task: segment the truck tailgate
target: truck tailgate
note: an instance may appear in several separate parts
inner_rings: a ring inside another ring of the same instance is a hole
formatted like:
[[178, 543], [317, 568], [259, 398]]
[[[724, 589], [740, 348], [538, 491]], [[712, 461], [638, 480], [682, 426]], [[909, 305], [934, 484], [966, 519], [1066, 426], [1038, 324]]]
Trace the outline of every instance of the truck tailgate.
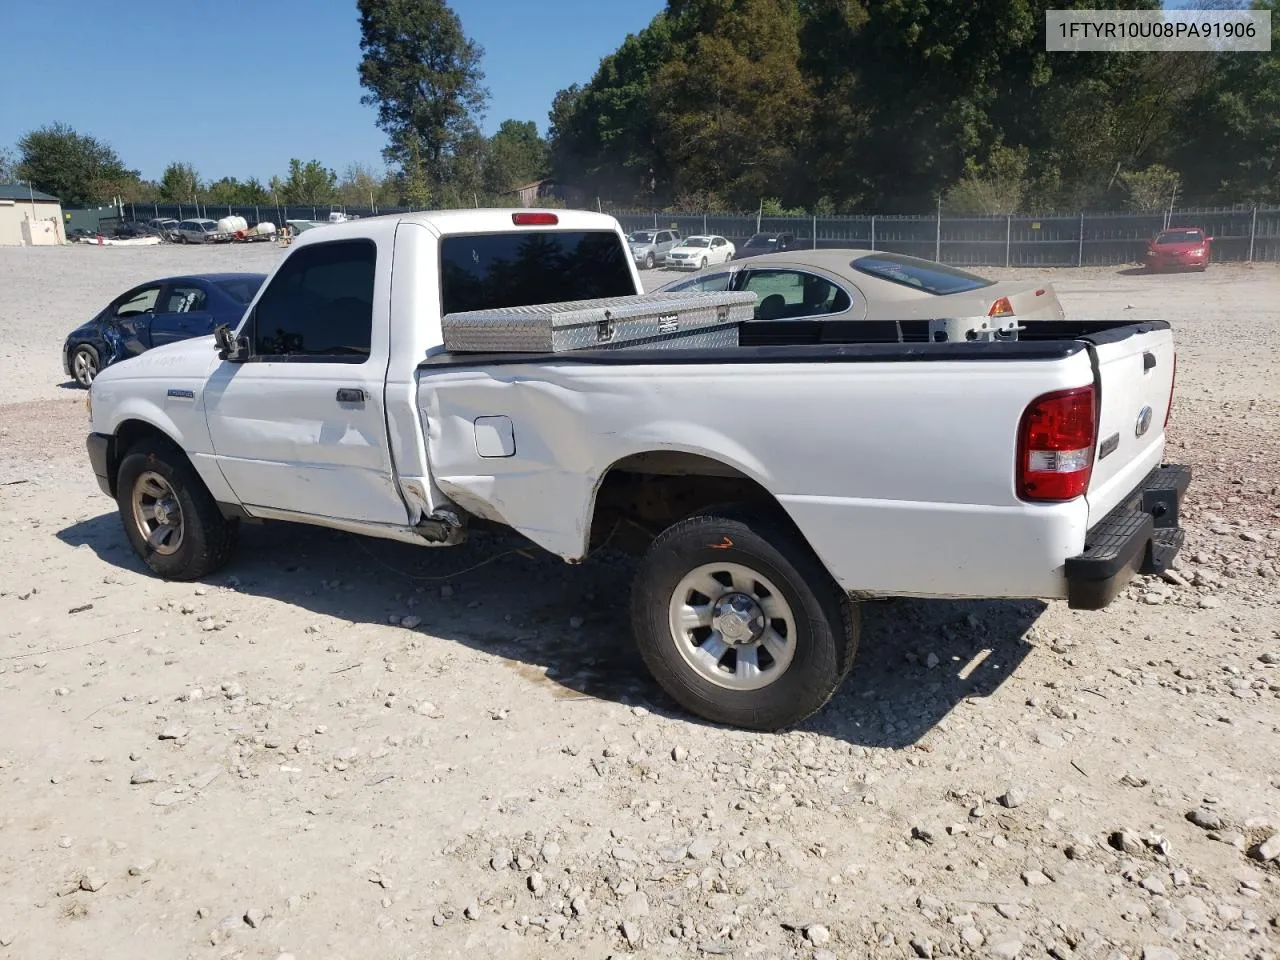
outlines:
[[1174, 377], [1175, 353], [1172, 331], [1162, 324], [1157, 327], [1142, 326], [1123, 328], [1127, 334], [1120, 337], [1120, 331], [1084, 338], [1090, 343], [1099, 381], [1097, 449], [1088, 495], [1090, 525], [1097, 523], [1121, 501], [1150, 471], [1160, 464], [1164, 449], [1164, 425], [1171, 398]]

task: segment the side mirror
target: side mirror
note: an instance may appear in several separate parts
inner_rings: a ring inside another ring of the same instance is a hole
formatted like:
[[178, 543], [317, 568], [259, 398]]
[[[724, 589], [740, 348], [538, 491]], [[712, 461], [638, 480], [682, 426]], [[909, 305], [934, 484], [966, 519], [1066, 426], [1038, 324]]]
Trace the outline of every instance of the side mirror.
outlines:
[[222, 323], [213, 330], [219, 358], [224, 361], [241, 362], [246, 358], [248, 351], [248, 342], [246, 337], [234, 335], [228, 325]]

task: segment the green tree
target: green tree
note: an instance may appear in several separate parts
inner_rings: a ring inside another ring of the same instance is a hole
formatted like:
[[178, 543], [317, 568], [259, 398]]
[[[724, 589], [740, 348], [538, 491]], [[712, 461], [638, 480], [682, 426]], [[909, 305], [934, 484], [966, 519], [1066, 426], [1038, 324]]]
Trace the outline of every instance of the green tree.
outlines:
[[1280, 59], [1274, 52], [1280, 49], [1280, 4], [1276, 0], [1254, 3], [1255, 8], [1271, 10], [1272, 53], [1226, 53], [1213, 56], [1211, 75], [1179, 115], [1170, 155], [1176, 167], [1184, 173], [1188, 191], [1200, 197], [1220, 193], [1225, 201], [1280, 201]]
[[0, 148], [0, 183], [7, 183], [12, 182], [15, 178], [15, 170], [16, 164], [12, 152], [7, 148]]
[[369, 166], [354, 162], [346, 168], [336, 188], [337, 200], [345, 206], [360, 207], [394, 205], [395, 198], [384, 193], [384, 178], [380, 178]]
[[288, 177], [280, 187], [281, 200], [286, 203], [308, 205], [331, 204], [336, 196], [337, 175], [333, 171], [326, 168], [317, 160], [309, 160], [304, 164], [299, 158], [292, 158], [289, 163]]
[[174, 162], [167, 165], [162, 175], [159, 185], [160, 199], [165, 202], [174, 203], [188, 203], [201, 198], [202, 185], [198, 173], [191, 163]]
[[503, 195], [520, 185], [542, 178], [547, 170], [547, 143], [538, 132], [536, 124], [530, 121], [505, 120], [486, 145], [482, 177], [484, 192], [494, 195]]
[[421, 159], [415, 164], [438, 193], [450, 179], [460, 147], [478, 132], [478, 120], [489, 98], [480, 65], [483, 50], [465, 35], [459, 18], [444, 0], [358, 0], [361, 34], [360, 83], [367, 91], [361, 102], [377, 106], [379, 126], [391, 140], [383, 155], [390, 161], [402, 165], [409, 162], [413, 153]]
[[991, 215], [1009, 215], [1021, 211], [1029, 190], [1028, 174], [1029, 152], [1025, 147], [1012, 148], [997, 144], [983, 165], [971, 160], [967, 163], [965, 175], [947, 191], [944, 197], [944, 205], [949, 212]]
[[1129, 195], [1129, 205], [1134, 211], [1148, 213], [1160, 211], [1169, 205], [1173, 198], [1173, 194], [1179, 183], [1178, 173], [1160, 164], [1154, 164], [1143, 170], [1121, 173], [1118, 178]]
[[17, 178], [30, 181], [35, 188], [59, 197], [65, 205], [72, 206], [111, 200], [140, 178], [139, 172], [125, 167], [113, 149], [106, 143], [92, 136], [79, 134], [66, 124], [56, 123], [26, 133], [17, 143], [20, 158], [16, 171]]
[[230, 177], [225, 177], [210, 184], [204, 192], [206, 203], [222, 205], [259, 205], [270, 202], [271, 198], [266, 188], [255, 178], [243, 181]]
[[602, 195], [616, 197], [624, 201], [655, 202], [660, 189], [669, 193], [671, 172], [656, 138], [658, 101], [654, 95], [654, 81], [660, 69], [677, 56], [671, 17], [661, 12], [638, 34], [628, 35], [616, 52], [604, 58], [587, 86], [572, 85], [556, 94], [551, 110], [548, 136], [551, 171], [556, 177]]

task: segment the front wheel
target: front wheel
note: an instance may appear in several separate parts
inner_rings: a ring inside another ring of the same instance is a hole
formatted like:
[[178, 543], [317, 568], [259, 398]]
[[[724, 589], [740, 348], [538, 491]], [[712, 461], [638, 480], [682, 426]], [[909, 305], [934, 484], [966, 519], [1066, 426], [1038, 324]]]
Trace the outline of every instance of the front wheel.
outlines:
[[700, 269], [705, 269], [708, 265], [708, 259], [706, 256], [702, 256], [700, 263]]
[[136, 553], [154, 572], [167, 579], [185, 581], [198, 579], [224, 566], [234, 551], [238, 535], [238, 521], [225, 519], [215, 501], [184, 456], [171, 446], [154, 441], [142, 441], [132, 447], [121, 462], [117, 475], [117, 505], [127, 536]]
[[644, 264], [645, 268], [650, 270], [654, 269], [656, 261], [653, 253], [650, 253], [646, 256]]
[[100, 358], [95, 348], [87, 344], [83, 344], [76, 347], [71, 356], [70, 365], [72, 375], [76, 383], [82, 387], [89, 388], [100, 369]]
[[858, 614], [799, 534], [784, 519], [736, 506], [704, 511], [675, 524], [662, 533], [644, 555], [632, 592], [632, 616], [640, 653], [654, 678], [682, 707], [707, 720], [745, 728], [771, 731], [794, 725], [824, 707], [851, 669], [858, 642]]

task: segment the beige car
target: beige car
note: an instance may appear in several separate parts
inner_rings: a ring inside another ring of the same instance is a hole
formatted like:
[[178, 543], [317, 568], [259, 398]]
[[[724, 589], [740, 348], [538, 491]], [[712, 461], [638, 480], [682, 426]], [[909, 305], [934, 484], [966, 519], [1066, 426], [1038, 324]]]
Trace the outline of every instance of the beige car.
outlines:
[[1015, 316], [1027, 320], [1061, 320], [1066, 315], [1050, 283], [1031, 280], [992, 281], [960, 269], [933, 261], [890, 252], [859, 249], [820, 249], [767, 254], [704, 269], [659, 288], [664, 291], [751, 291], [757, 293], [756, 319], [903, 320]]

